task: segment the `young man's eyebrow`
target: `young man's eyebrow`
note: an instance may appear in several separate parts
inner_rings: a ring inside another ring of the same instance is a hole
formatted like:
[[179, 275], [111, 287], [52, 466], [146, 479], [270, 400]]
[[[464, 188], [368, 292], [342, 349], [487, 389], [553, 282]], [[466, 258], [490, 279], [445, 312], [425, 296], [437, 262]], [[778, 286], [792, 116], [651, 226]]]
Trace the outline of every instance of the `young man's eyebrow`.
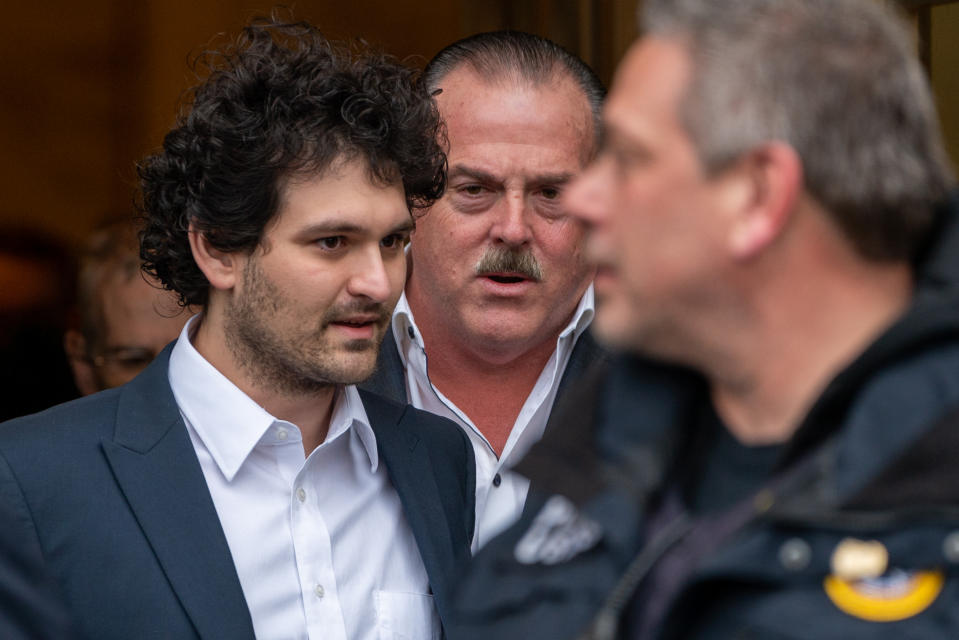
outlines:
[[388, 234], [409, 234], [414, 230], [415, 226], [413, 219], [411, 217], [402, 223], [395, 226]]
[[301, 235], [325, 234], [334, 233], [332, 234], [361, 233], [364, 231], [364, 227], [350, 221], [333, 219], [308, 225], [301, 230]]
[[[304, 227], [300, 234], [304, 236], [327, 234], [361, 234], [369, 232], [369, 227], [362, 226], [350, 221], [330, 220], [313, 224]], [[411, 217], [407, 217], [404, 221], [396, 225], [386, 233], [387, 235], [397, 233], [411, 233], [415, 227]]]

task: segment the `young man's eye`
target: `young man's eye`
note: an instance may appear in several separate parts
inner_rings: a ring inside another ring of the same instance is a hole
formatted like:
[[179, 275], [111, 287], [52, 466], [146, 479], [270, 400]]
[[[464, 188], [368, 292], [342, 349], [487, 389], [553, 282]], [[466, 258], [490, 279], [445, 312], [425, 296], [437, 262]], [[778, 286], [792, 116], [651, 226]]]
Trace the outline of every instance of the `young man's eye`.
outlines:
[[326, 250], [333, 250], [341, 248], [344, 240], [342, 236], [333, 236], [319, 239], [317, 243], [320, 247]]
[[390, 249], [397, 248], [401, 248], [405, 245], [407, 237], [406, 234], [398, 234], [391, 234], [385, 237], [381, 241], [381, 245], [385, 248]]

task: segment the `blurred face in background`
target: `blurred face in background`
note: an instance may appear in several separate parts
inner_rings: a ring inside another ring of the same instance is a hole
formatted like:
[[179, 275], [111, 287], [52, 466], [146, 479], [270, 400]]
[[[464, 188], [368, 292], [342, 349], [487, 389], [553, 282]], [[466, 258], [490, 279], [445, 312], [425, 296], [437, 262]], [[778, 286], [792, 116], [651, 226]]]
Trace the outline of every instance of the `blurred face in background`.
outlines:
[[168, 343], [176, 339], [191, 312], [178, 306], [174, 294], [159, 288], [155, 281], [146, 279], [140, 272], [129, 275], [118, 272], [106, 276], [94, 296], [95, 309], [83, 310], [82, 313], [90, 314], [88, 322], [94, 325], [95, 335], [84, 337], [78, 330], [69, 330], [65, 338], [66, 349], [70, 357], [78, 389], [85, 395], [124, 384], [141, 372]]

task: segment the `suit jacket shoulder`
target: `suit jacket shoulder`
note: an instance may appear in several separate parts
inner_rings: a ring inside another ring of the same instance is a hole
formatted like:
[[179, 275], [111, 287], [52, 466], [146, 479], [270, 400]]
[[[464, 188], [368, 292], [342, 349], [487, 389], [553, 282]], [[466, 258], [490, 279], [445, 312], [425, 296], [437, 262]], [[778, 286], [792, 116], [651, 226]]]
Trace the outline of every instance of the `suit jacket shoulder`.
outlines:
[[375, 370], [372, 376], [358, 386], [362, 389], [390, 399], [399, 404], [404, 404], [408, 402], [405, 379], [405, 369], [397, 347], [391, 324], [387, 329], [378, 356]]
[[0, 500], [13, 514], [12, 531], [21, 546], [43, 560], [61, 590], [80, 637], [97, 638], [167, 637], [188, 638], [253, 638], [252, 624], [227, 544], [188, 433], [181, 418], [167, 380], [168, 348], [146, 371], [129, 384], [0, 425]]

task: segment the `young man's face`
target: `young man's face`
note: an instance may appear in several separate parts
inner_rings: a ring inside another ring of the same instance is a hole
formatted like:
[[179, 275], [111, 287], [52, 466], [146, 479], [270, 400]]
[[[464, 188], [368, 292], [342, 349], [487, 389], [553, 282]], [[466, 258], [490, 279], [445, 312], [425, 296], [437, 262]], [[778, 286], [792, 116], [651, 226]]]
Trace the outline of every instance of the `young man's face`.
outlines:
[[[411, 248], [413, 270], [408, 292], [415, 313], [424, 307], [463, 343], [491, 346], [505, 343], [521, 349], [540, 345], [545, 338], [554, 338], [569, 319], [593, 274], [582, 256], [583, 231], [579, 222], [567, 215], [561, 199], [566, 183], [582, 169], [592, 152], [594, 136], [590, 107], [583, 92], [568, 78], [533, 86], [523, 83], [490, 84], [465, 67], [450, 72], [440, 83], [442, 91], [435, 99], [447, 126], [449, 142], [449, 179], [445, 196], [418, 220]], [[498, 254], [522, 258], [527, 264], [513, 260], [489, 260]]]
[[306, 391], [330, 384], [349, 384], [361, 381], [372, 373], [381, 341], [404, 284], [406, 268], [403, 246], [413, 226], [401, 183], [380, 186], [371, 182], [365, 161], [337, 162], [322, 175], [293, 180], [286, 186], [277, 216], [266, 228], [261, 245], [248, 257], [240, 257], [241, 274], [226, 309], [224, 328], [228, 345], [241, 366], [261, 377], [260, 382], [284, 391]]

